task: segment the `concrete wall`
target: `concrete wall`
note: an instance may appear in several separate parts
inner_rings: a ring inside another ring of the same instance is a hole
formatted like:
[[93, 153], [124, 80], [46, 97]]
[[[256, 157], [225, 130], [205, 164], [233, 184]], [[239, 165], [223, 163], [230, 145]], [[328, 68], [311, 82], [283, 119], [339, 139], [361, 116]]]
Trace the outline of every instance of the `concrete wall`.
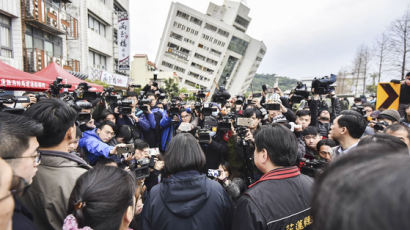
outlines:
[[23, 70], [23, 54], [22, 47], [23, 49], [22, 38], [22, 29], [20, 13], [20, 7], [19, 0], [0, 0], [0, 13], [4, 14], [7, 16], [11, 16], [11, 34], [13, 54], [12, 58], [0, 57], [0, 60], [20, 70]]

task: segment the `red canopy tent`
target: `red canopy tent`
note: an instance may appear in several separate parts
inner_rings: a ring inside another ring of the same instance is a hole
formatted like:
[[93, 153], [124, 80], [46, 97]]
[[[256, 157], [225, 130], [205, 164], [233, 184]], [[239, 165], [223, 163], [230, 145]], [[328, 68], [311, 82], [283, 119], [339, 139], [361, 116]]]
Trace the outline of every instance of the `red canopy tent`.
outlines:
[[[40, 71], [35, 73], [34, 75], [44, 78], [48, 79], [48, 82], [51, 83], [56, 80], [57, 77], [61, 77], [63, 79], [62, 83], [65, 84], [70, 84], [73, 86], [68, 90], [70, 91], [74, 91], [80, 83], [85, 82], [86, 82], [74, 76], [65, 70], [60, 66], [57, 64], [53, 62], [54, 63], [51, 63], [45, 68]], [[90, 91], [96, 92], [96, 91], [100, 92], [104, 91], [103, 86], [96, 84], [87, 82], [90, 87], [91, 85]]]
[[1, 61], [0, 62], [0, 88], [8, 90], [14, 90], [37, 91], [46, 91], [49, 87], [49, 82], [48, 80], [23, 71], [17, 69]]

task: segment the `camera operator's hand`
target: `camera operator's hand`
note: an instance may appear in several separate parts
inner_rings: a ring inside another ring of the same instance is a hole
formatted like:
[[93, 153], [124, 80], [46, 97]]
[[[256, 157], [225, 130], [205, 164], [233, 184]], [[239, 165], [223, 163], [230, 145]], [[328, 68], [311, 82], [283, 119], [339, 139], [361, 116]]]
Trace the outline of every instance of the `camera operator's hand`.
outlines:
[[151, 106], [147, 104], [146, 107], [147, 105], [147, 112], [145, 113], [150, 114], [152, 113], [151, 110]]
[[276, 87], [275, 89], [278, 94], [279, 94], [282, 98], [284, 94], [283, 93], [279, 87]]
[[300, 132], [304, 130], [302, 130], [302, 125], [295, 125], [294, 128], [295, 133], [296, 132]]
[[160, 171], [164, 168], [164, 161], [158, 160], [154, 160], [156, 161], [154, 167], [155, 170]]
[[248, 129], [247, 133], [244, 139], [244, 140], [254, 142], [254, 138], [252, 132]]
[[283, 113], [287, 113], [288, 109], [282, 104], [280, 104], [280, 111]]
[[126, 147], [126, 144], [122, 143], [123, 144], [119, 144], [114, 147], [109, 153], [111, 154], [109, 155], [116, 155], [117, 153], [117, 149], [122, 147]]
[[139, 122], [139, 118], [136, 116], [134, 112], [133, 112], [129, 115], [137, 124]]

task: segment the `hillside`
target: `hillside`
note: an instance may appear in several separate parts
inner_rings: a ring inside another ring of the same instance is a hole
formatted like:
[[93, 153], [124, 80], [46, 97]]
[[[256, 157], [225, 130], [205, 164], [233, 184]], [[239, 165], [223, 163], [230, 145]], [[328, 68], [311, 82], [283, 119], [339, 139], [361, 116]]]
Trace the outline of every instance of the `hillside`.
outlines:
[[[278, 80], [278, 84], [281, 90], [283, 91], [290, 90], [295, 88], [298, 81], [299, 80], [289, 78], [287, 77], [278, 76], [274, 74], [256, 74], [252, 82], [252, 87], [255, 92], [258, 92], [262, 90], [262, 85], [265, 84], [271, 86], [269, 87], [273, 87], [276, 80]], [[251, 88], [249, 88], [247, 92], [251, 92]]]

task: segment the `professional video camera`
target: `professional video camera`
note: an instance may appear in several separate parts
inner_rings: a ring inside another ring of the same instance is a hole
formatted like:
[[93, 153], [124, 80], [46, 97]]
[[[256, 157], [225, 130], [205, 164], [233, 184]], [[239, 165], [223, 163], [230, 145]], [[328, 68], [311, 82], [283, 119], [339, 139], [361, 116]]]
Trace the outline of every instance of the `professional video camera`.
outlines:
[[168, 112], [170, 117], [172, 117], [180, 114], [181, 110], [181, 106], [180, 103], [178, 103], [176, 98], [172, 98], [174, 99], [171, 99], [171, 103], [169, 105]]
[[62, 84], [63, 79], [61, 77], [57, 77], [55, 81], [52, 82], [54, 83], [49, 84], [50, 90], [51, 95], [55, 97], [57, 97], [60, 93], [61, 89], [66, 88], [70, 88], [73, 86], [70, 84]]
[[203, 116], [210, 116], [213, 114], [211, 113], [217, 111], [217, 109], [212, 107], [213, 106], [209, 103], [204, 103], [201, 112]]
[[242, 96], [240, 95], [239, 94], [236, 98], [235, 104], [239, 105], [243, 105], [245, 100], [246, 99]]
[[139, 108], [144, 112], [148, 112], [148, 105], [152, 104], [151, 103], [151, 100], [146, 98], [142, 98], [144, 99], [139, 100]]
[[293, 96], [292, 96], [290, 101], [293, 103], [299, 103], [304, 99], [308, 99], [309, 95], [309, 91], [307, 90], [307, 86], [301, 82], [297, 82], [297, 85], [293, 91]]
[[76, 90], [75, 91], [75, 96], [77, 100], [86, 100], [90, 102], [91, 102], [97, 99], [98, 97], [97, 93], [95, 92], [91, 92], [88, 90], [92, 87], [90, 86], [89, 86], [87, 82], [83, 82], [78, 85]]
[[[0, 111], [15, 114], [23, 114], [25, 110], [26, 109], [20, 108], [15, 108], [17, 103], [30, 103], [30, 99], [29, 97], [21, 96], [3, 95], [1, 96], [0, 97]], [[8, 106], [10, 107], [3, 105], [6, 104], [14, 104], [13, 107]]]
[[299, 161], [299, 167], [302, 173], [311, 177], [314, 177], [319, 174], [323, 172], [323, 170], [327, 167], [328, 163], [328, 161], [320, 159], [321, 160], [316, 159], [310, 160], [311, 159], [301, 158]]
[[226, 102], [231, 96], [225, 89], [224, 87], [220, 87], [218, 91], [216, 91], [212, 97], [212, 101], [224, 105]]
[[132, 110], [131, 106], [133, 102], [130, 100], [119, 100], [118, 102], [117, 100], [118, 109], [120, 114], [124, 115], [128, 115], [131, 114]]
[[335, 88], [335, 87], [331, 85], [336, 82], [337, 78], [337, 76], [331, 73], [330, 78], [327, 76], [326, 76], [319, 79], [315, 78], [314, 79], [312, 82], [312, 92], [315, 94], [323, 95], [325, 94], [329, 94], [336, 89]]

